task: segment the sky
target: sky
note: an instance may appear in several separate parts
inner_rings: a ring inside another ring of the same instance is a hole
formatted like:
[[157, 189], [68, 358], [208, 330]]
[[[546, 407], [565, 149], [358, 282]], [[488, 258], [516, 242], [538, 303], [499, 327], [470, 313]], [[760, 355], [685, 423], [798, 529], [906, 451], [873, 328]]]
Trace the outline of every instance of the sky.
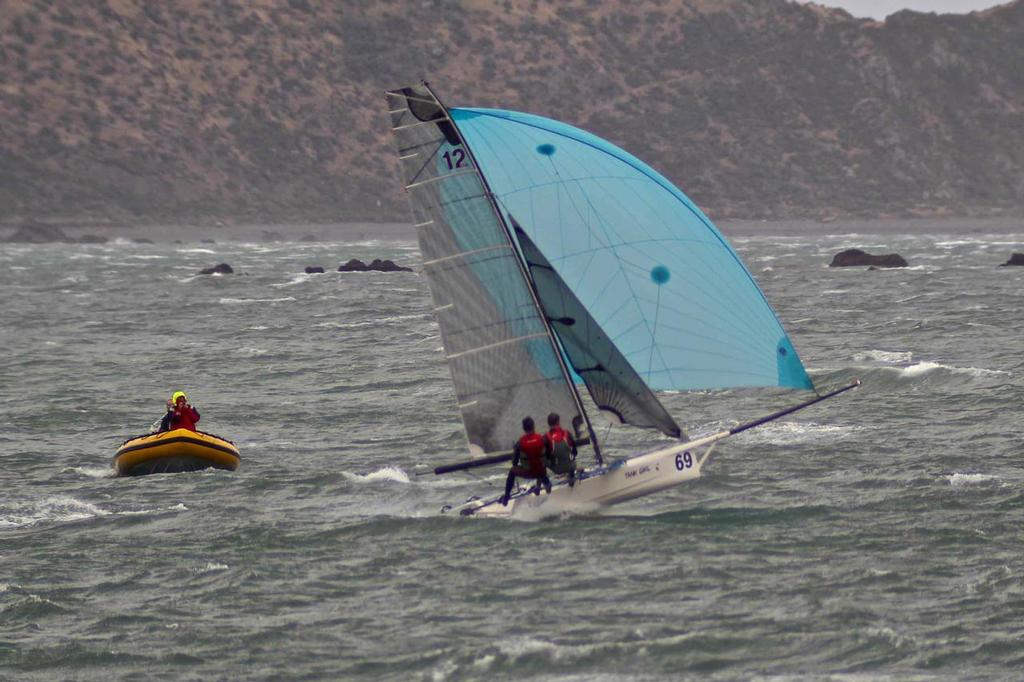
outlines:
[[923, 12], [950, 13], [966, 13], [971, 11], [984, 9], [1008, 2], [1009, 0], [996, 1], [988, 0], [816, 0], [817, 4], [843, 8], [855, 17], [882, 19], [891, 14], [904, 9], [910, 9]]

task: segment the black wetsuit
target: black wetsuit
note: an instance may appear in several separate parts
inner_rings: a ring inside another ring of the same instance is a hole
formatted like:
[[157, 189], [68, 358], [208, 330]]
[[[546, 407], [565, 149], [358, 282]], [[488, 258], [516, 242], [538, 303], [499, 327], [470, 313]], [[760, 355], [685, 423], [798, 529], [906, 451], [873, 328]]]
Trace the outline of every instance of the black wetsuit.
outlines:
[[537, 480], [537, 485], [533, 491], [538, 495], [542, 485], [547, 492], [551, 493], [551, 483], [546, 472], [545, 461], [550, 455], [550, 443], [546, 437], [532, 432], [523, 435], [514, 445], [512, 467], [509, 472], [506, 482], [505, 492], [501, 500], [503, 505], [507, 503], [514, 485], [516, 477], [533, 478]]

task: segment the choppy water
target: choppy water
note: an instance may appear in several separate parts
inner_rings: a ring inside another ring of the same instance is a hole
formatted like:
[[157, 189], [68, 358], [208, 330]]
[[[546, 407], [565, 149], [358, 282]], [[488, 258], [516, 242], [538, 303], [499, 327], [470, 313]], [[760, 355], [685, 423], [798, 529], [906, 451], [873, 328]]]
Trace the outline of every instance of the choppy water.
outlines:
[[[416, 264], [413, 243], [0, 246], [0, 609], [0, 679], [626, 679], [1012, 679], [1024, 674], [1024, 359], [1024, 268], [996, 267], [1024, 244], [1024, 235], [744, 236], [733, 240], [776, 308], [821, 388], [862, 377], [863, 389], [723, 443], [701, 481], [593, 516], [525, 523], [459, 519], [438, 515], [441, 505], [499, 489], [503, 471], [452, 479], [426, 475], [432, 465], [461, 456], [463, 441], [424, 279], [416, 274], [300, 274], [304, 266], [378, 257]], [[235, 440], [243, 454], [242, 470], [115, 479], [108, 460], [123, 438], [146, 430], [175, 389], [185, 389], [202, 413], [201, 427]], [[664, 397], [671, 411], [695, 434], [772, 411], [798, 399], [777, 391], [728, 391]], [[847, 246], [901, 252], [914, 267], [890, 271], [826, 268], [830, 255]], [[195, 271], [223, 260], [245, 275], [196, 278]], [[610, 440], [639, 450], [659, 440], [621, 430]]]

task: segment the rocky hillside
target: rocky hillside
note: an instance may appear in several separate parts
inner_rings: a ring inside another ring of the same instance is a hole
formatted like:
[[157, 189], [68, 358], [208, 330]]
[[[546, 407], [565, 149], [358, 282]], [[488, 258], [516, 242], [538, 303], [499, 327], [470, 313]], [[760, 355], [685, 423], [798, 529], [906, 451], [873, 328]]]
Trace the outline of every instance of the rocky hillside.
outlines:
[[898, 13], [883, 23], [856, 19], [842, 11], [778, 0], [639, 0], [632, 2], [493, 0], [75, 0], [22, 0], [0, 8], [0, 223], [190, 220], [283, 221], [403, 220], [406, 216], [384, 112], [383, 90], [428, 78], [448, 103], [521, 109], [572, 122], [627, 148], [666, 174], [716, 217], [755, 217], [1020, 212], [1024, 200], [1024, 0], [967, 16]]

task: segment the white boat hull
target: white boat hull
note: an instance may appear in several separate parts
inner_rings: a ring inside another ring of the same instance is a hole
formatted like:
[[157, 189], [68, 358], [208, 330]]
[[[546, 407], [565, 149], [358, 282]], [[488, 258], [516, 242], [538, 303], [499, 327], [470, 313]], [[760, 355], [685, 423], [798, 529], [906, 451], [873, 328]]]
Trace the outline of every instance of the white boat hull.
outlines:
[[704, 438], [621, 460], [607, 466], [588, 471], [571, 488], [565, 480], [556, 482], [550, 493], [541, 490], [539, 494], [524, 490], [512, 496], [507, 505], [502, 505], [499, 498], [484, 500], [473, 500], [452, 510], [463, 515], [493, 518], [514, 518], [527, 520], [570, 513], [585, 513], [661, 491], [699, 478], [717, 441], [729, 436], [729, 432], [722, 432]]

